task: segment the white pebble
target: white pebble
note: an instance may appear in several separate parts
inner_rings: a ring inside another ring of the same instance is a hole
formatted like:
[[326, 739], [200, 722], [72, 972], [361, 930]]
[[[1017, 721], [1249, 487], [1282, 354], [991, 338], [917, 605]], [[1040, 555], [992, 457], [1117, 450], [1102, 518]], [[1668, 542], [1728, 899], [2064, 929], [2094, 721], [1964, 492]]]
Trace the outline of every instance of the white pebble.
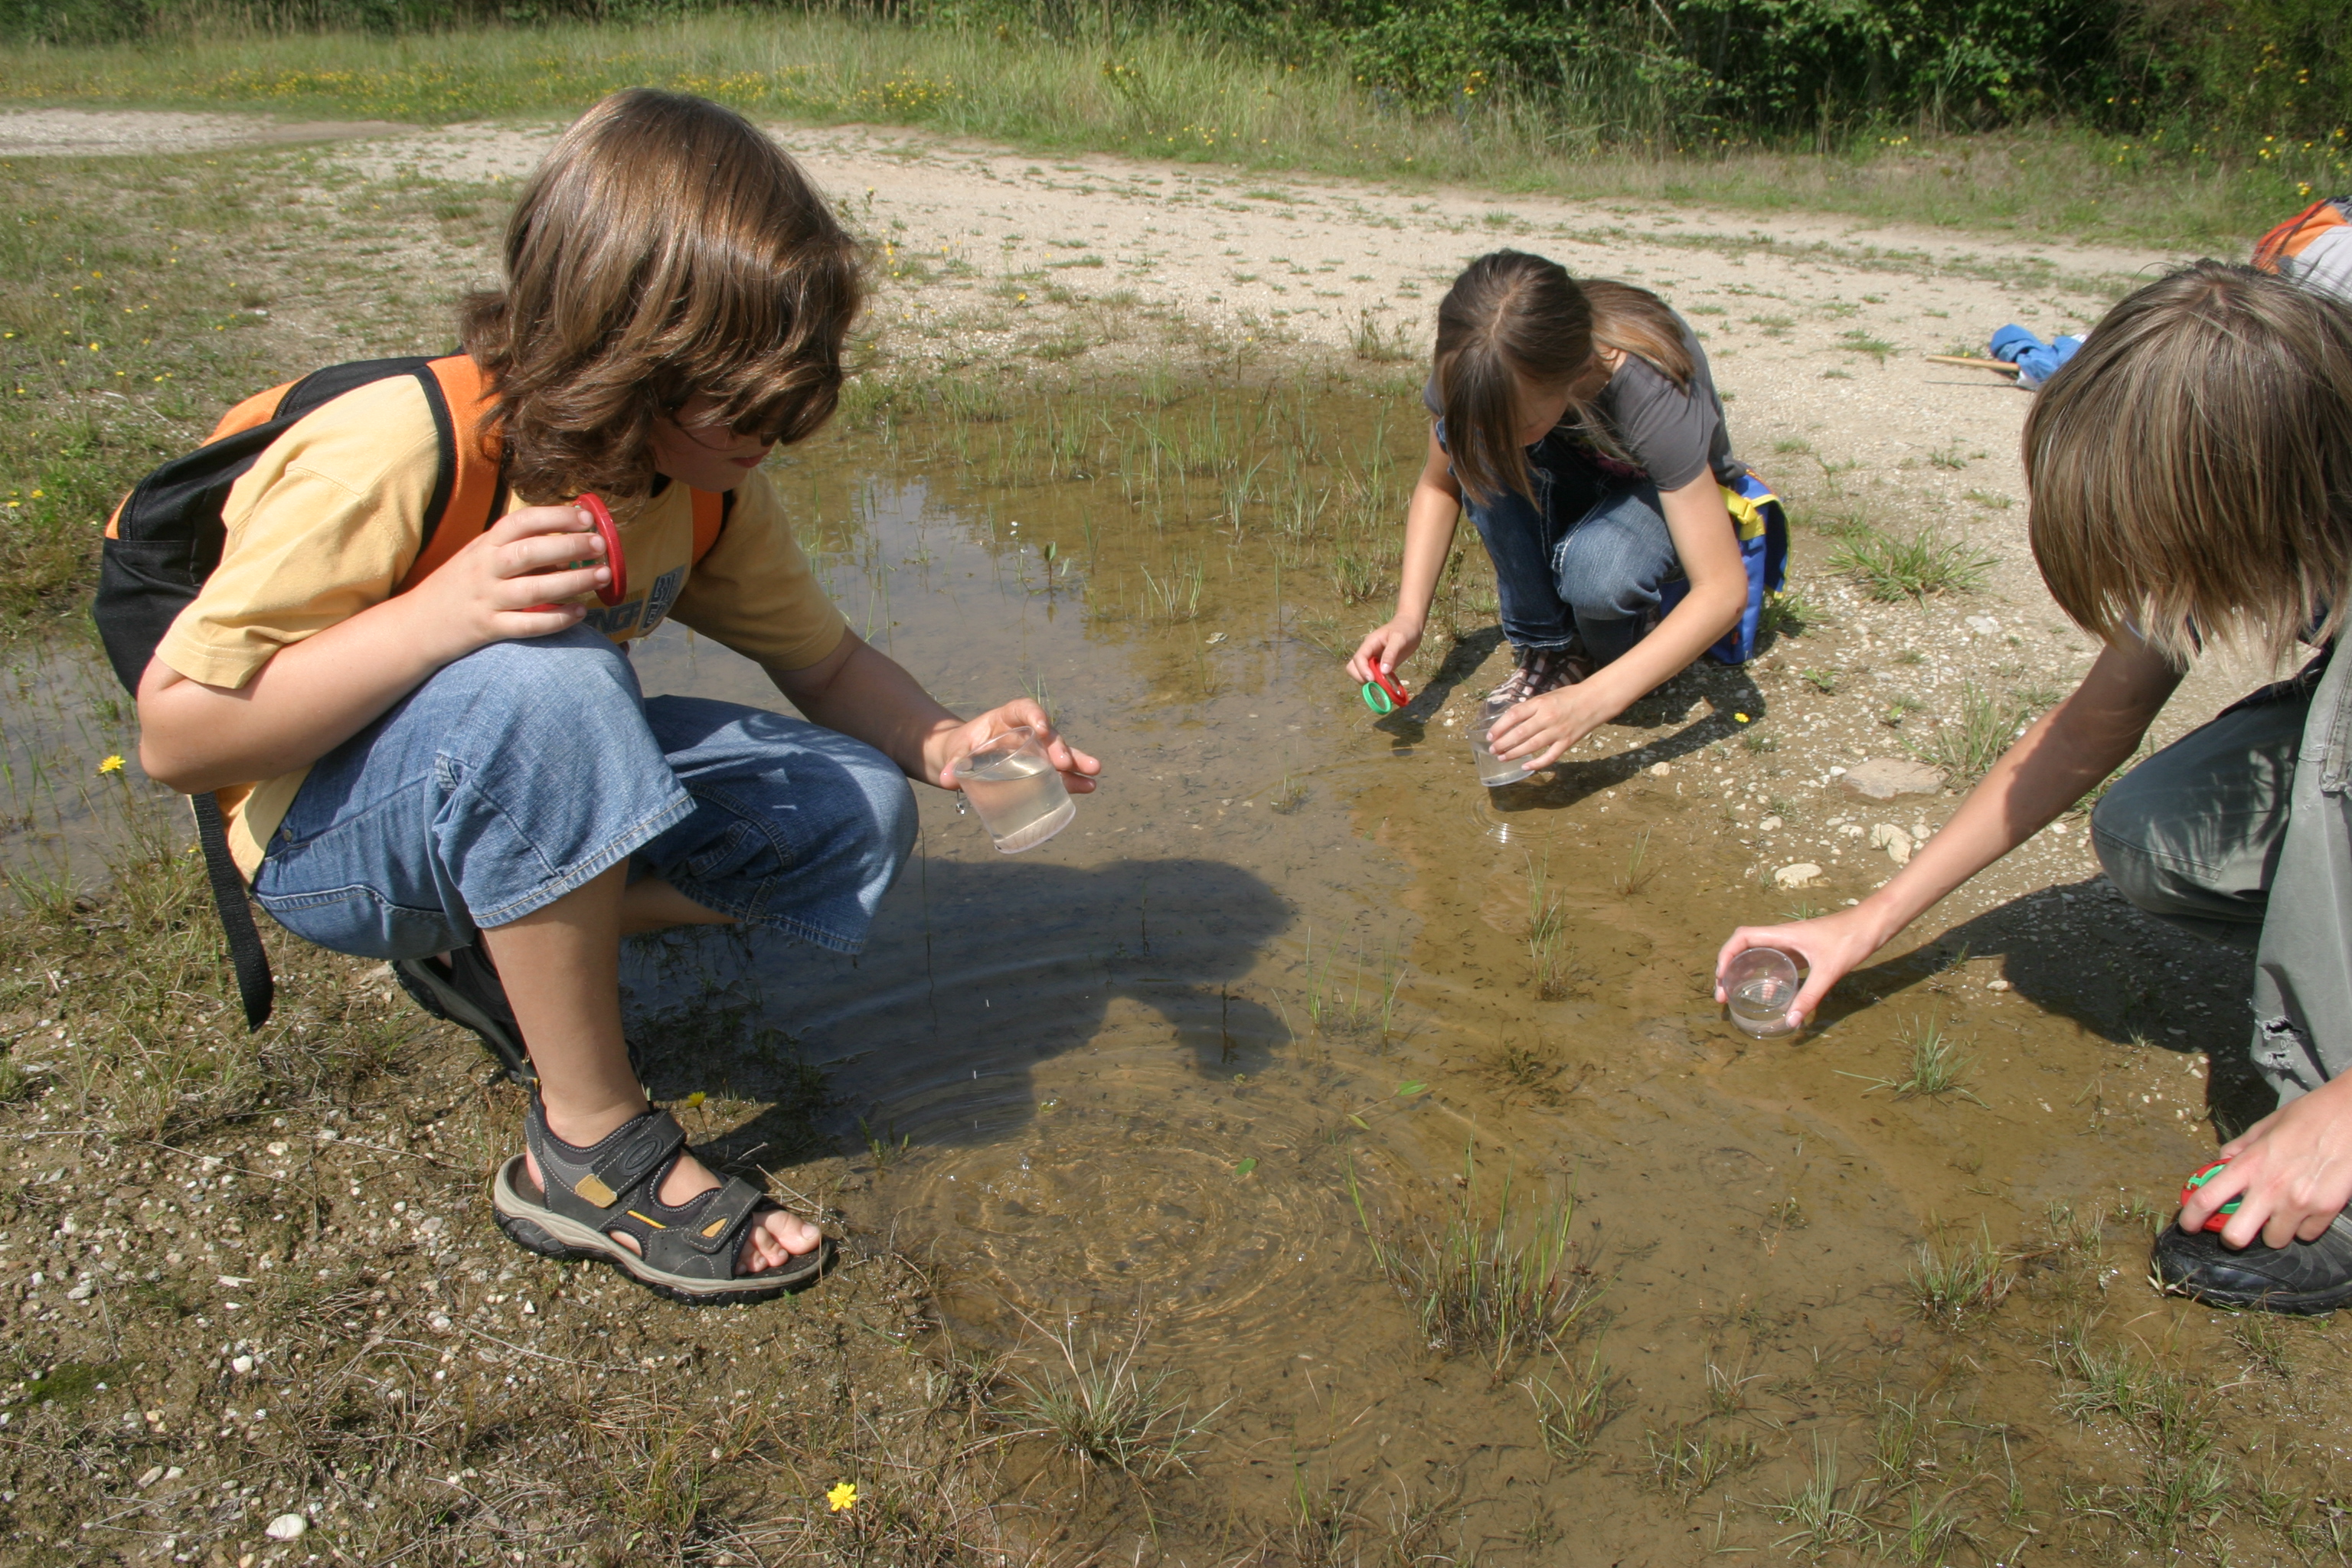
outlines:
[[307, 1531], [309, 1525], [304, 1516], [295, 1512], [289, 1512], [272, 1519], [265, 1528], [264, 1533], [273, 1541], [289, 1542], [298, 1539]]

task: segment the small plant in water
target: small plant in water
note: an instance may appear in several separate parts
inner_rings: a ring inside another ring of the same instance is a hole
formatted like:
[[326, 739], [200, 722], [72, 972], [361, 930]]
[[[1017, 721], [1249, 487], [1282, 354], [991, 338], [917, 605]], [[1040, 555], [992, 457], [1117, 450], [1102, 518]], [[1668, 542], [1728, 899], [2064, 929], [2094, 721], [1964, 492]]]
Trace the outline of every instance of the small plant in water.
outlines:
[[1590, 1456], [1598, 1433], [1619, 1410], [1614, 1373], [1601, 1360], [1598, 1345], [1581, 1368], [1562, 1358], [1559, 1383], [1531, 1375], [1520, 1384], [1534, 1405], [1538, 1431], [1546, 1452], [1554, 1458], [1577, 1464]]
[[1451, 1212], [1436, 1221], [1421, 1220], [1402, 1237], [1385, 1234], [1372, 1223], [1351, 1165], [1348, 1187], [1378, 1268], [1416, 1309], [1428, 1346], [1444, 1352], [1483, 1352], [1497, 1368], [1519, 1354], [1558, 1348], [1605, 1290], [1605, 1283], [1577, 1257], [1570, 1230], [1576, 1205], [1567, 1195], [1528, 1216], [1519, 1211], [1507, 1173], [1489, 1220], [1480, 1210], [1475, 1154], [1465, 1150], [1463, 1183]]
[[1142, 1343], [1143, 1326], [1140, 1321], [1123, 1351], [1105, 1360], [1092, 1344], [1081, 1353], [1076, 1329], [1045, 1336], [1054, 1354], [1037, 1361], [1033, 1371], [1007, 1373], [1016, 1394], [1007, 1400], [999, 1417], [1012, 1427], [1008, 1436], [1040, 1438], [1081, 1466], [1115, 1469], [1146, 1479], [1172, 1471], [1190, 1473], [1192, 1452], [1222, 1404], [1196, 1420], [1189, 1415], [1189, 1403], [1171, 1398], [1171, 1370], [1139, 1371], [1135, 1363]]
[[1959, 1045], [1942, 1033], [1939, 1021], [1933, 1016], [1923, 1022], [1915, 1018], [1897, 1039], [1910, 1047], [1911, 1059], [1907, 1076], [1896, 1080], [1843, 1072], [1839, 1074], [1894, 1091], [1897, 1098], [1933, 1097], [1955, 1091], [1974, 1101], [1978, 1098], [1963, 1088], [1963, 1079], [1973, 1059], [1960, 1055]]
[[1780, 1523], [1794, 1527], [1773, 1545], [1817, 1558], [1832, 1550], [1858, 1543], [1873, 1533], [1864, 1518], [1848, 1502], [1841, 1501], [1837, 1456], [1834, 1445], [1823, 1449], [1816, 1438], [1812, 1475], [1802, 1484], [1765, 1505]]
[[1973, 1312], [1991, 1310], [2002, 1301], [2015, 1283], [2016, 1276], [1982, 1226], [1979, 1237], [1946, 1247], [1933, 1239], [1921, 1242], [1906, 1275], [1912, 1297], [1923, 1315], [1952, 1323]]
[[908, 1135], [898, 1133], [894, 1123], [878, 1133], [861, 1117], [858, 1121], [859, 1130], [867, 1146], [877, 1173], [884, 1173], [904, 1157], [908, 1150], [910, 1140]]
[[1286, 771], [1277, 788], [1268, 798], [1269, 808], [1279, 814], [1288, 815], [1296, 812], [1306, 804], [1309, 792], [1304, 782], [1292, 773]]
[[1688, 1501], [1713, 1486], [1716, 1481], [1752, 1463], [1758, 1455], [1755, 1443], [1743, 1436], [1719, 1433], [1704, 1425], [1674, 1426], [1662, 1433], [1654, 1430], [1644, 1433], [1644, 1445], [1655, 1485]]
[[1530, 857], [1528, 865], [1528, 917], [1526, 934], [1534, 986], [1538, 998], [1551, 1001], [1566, 994], [1571, 946], [1566, 933], [1566, 914], [1559, 901], [1550, 894], [1548, 864]]
[[1648, 862], [1652, 837], [1651, 830], [1643, 829], [1636, 837], [1630, 852], [1625, 874], [1618, 880], [1617, 889], [1622, 895], [1630, 897], [1642, 891], [1654, 876], [1655, 868]]

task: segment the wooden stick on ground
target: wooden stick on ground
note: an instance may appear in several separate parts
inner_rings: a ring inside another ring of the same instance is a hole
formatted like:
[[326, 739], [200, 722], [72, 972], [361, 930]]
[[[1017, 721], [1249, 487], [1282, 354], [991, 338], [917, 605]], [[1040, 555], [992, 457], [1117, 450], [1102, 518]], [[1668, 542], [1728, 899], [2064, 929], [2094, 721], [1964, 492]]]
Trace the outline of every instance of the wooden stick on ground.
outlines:
[[1982, 368], [2011, 374], [2017, 374], [2018, 366], [2009, 362], [1993, 359], [1938, 354], [1928, 354], [1922, 357], [1931, 363]]

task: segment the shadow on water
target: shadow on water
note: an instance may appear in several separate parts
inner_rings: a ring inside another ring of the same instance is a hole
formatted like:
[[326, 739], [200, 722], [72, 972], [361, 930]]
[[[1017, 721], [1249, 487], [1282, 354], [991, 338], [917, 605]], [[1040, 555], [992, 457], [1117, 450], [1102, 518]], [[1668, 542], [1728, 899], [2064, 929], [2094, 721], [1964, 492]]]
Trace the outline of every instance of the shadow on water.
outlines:
[[[1201, 1079], [1257, 1074], [1293, 1038], [1290, 1027], [1247, 981], [1264, 949], [1292, 922], [1291, 907], [1253, 872], [1207, 858], [1132, 859], [1084, 868], [1029, 859], [993, 863], [920, 857], [889, 897], [866, 954], [849, 960], [772, 933], [697, 930], [641, 942], [628, 976], [635, 1033], [644, 1038], [656, 1098], [682, 1097], [725, 1074], [738, 1092], [765, 1100], [783, 1087], [772, 1044], [781, 1036], [830, 1076], [837, 1131], [860, 1124], [923, 1144], [961, 1144], [1002, 1135], [1025, 1122], [1035, 1110], [1034, 1065], [1094, 1042], [1115, 1005], [1130, 1002], [1158, 1021], [1159, 1049]], [[712, 1061], [698, 1030], [695, 1056], [662, 1047], [663, 1034], [685, 1019], [712, 1013], [731, 1020], [730, 1060]]]
[[1965, 959], [1997, 959], [2011, 994], [2109, 1047], [2211, 1058], [2206, 1104], [2225, 1139], [2275, 1110], [2274, 1091], [2254, 1070], [2244, 1049], [2250, 1020], [2239, 1000], [2249, 995], [2255, 970], [2251, 952], [2185, 932], [2129, 905], [2102, 876], [2033, 890], [1952, 926], [1929, 944], [1855, 971], [1822, 1007], [1824, 1027], [1886, 1001], [1909, 996]]

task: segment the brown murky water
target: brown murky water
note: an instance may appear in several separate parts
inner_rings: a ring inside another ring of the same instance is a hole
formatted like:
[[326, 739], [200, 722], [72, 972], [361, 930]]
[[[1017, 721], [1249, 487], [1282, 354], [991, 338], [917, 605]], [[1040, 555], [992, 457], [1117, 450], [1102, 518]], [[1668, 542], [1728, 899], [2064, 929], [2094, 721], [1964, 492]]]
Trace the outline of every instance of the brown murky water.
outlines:
[[[859, 961], [708, 932], [648, 942], [627, 978], [660, 1094], [772, 1099], [795, 1055], [825, 1069], [841, 1158], [817, 1163], [852, 1222], [931, 1259], [959, 1343], [1034, 1351], [1046, 1331], [1173, 1368], [1196, 1415], [1215, 1410], [1195, 1479], [1152, 1516], [1160, 1548], [1190, 1562], [1265, 1544], [1231, 1521], [1293, 1520], [1283, 1551], [1306, 1559], [1690, 1563], [1719, 1548], [1781, 1554], [1839, 1540], [1907, 1561], [2034, 1561], [2055, 1554], [2059, 1515], [2113, 1509], [2110, 1556], [2067, 1534], [2065, 1555], [2155, 1560], [2170, 1534], [2123, 1518], [2174, 1454], [2061, 1413], [2070, 1345], [2119, 1347], [2227, 1371], [2229, 1324], [2141, 1283], [2149, 1218], [2211, 1145], [2208, 1107], [2243, 1120], [2246, 1086], [2203, 1058], [2238, 1058], [2244, 960], [2167, 937], [2087, 879], [2003, 905], [1872, 966], [1796, 1041], [1748, 1041], [1709, 1001], [1711, 953], [1734, 923], [1784, 916], [1796, 897], [1763, 889], [1730, 806], [1818, 788], [1736, 738], [1771, 705], [1749, 672], [1702, 667], [1647, 700], [1549, 778], [1489, 795], [1452, 717], [1495, 676], [1492, 619], [1431, 638], [1408, 712], [1374, 722], [1333, 654], [1378, 617], [1387, 589], [1349, 608], [1349, 550], [1376, 547], [1309, 498], [1353, 493], [1371, 516], [1396, 495], [1365, 453], [1416, 439], [1386, 401], [1334, 392], [1258, 420], [1226, 468], [1151, 458], [1249, 404], [1060, 409], [1018, 426], [975, 421], [929, 452], [857, 437], [782, 467], [779, 479], [849, 621], [965, 711], [1033, 690], [1106, 766], [1104, 786], [1048, 846], [1009, 858], [944, 794], [923, 790], [920, 847]], [[1401, 1237], [1465, 1200], [1486, 1214], [1507, 1177], [1519, 1217], [1571, 1200], [1577, 1267], [1601, 1295], [1553, 1355], [1440, 1348], [1376, 1265], [1364, 1229]], [[1924, 1240], [1956, 1255], [1983, 1236], [2019, 1280], [2006, 1302], [1949, 1321], [1923, 1315], [1910, 1277]], [[752, 666], [672, 626], [638, 650], [646, 689], [773, 701]], [[1602, 1382], [1612, 1396], [1588, 1452], [1546, 1436], [1538, 1394]], [[1932, 1097], [1892, 1093], [1924, 1028], [1960, 1043], [1964, 1089]], [[1852, 1532], [1790, 1537], [1797, 1489], [1838, 1455]], [[1547, 975], [1529, 949], [1531, 867], [1564, 933]], [[1043, 1479], [1037, 1501], [1114, 1510], [1129, 1494]], [[753, 1116], [722, 1146], [776, 1159], [781, 1130]], [[2330, 1465], [2336, 1407], [2322, 1397], [2304, 1466]], [[1833, 867], [1822, 906], [1867, 891], [1876, 872]], [[1088, 477], [1087, 439], [1129, 454]], [[1059, 418], [1094, 428], [1046, 458]], [[1727, 1463], [1676, 1466], [1685, 1442]], [[104, 728], [73, 742], [127, 749]], [[1907, 1408], [1914, 1447], [1888, 1436]]]

